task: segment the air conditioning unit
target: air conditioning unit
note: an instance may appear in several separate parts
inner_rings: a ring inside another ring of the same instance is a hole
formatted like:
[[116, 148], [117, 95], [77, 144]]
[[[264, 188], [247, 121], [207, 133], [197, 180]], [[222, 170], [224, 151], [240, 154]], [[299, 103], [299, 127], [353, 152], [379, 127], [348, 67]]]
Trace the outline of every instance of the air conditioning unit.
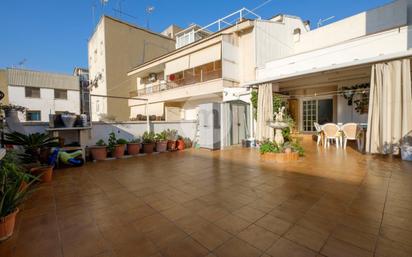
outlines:
[[155, 73], [150, 73], [148, 79], [149, 81], [153, 83], [154, 82], [157, 80], [157, 74]]

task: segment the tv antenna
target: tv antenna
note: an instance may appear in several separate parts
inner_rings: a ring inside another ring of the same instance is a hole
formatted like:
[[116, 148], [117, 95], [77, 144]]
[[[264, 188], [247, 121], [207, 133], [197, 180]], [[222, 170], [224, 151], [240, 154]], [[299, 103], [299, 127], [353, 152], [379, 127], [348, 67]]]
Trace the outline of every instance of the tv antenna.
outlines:
[[23, 59], [17, 63], [17, 67], [20, 68], [22, 68], [25, 63], [27, 63], [27, 59], [25, 58]]
[[335, 18], [335, 16], [331, 16], [325, 19], [319, 19], [318, 23], [317, 24], [318, 29], [319, 27], [323, 26], [324, 22], [331, 20]]
[[147, 17], [146, 24], [146, 28], [149, 29], [149, 18], [151, 14], [155, 11], [155, 7], [150, 5], [151, 6], [147, 6], [145, 12], [146, 10]]

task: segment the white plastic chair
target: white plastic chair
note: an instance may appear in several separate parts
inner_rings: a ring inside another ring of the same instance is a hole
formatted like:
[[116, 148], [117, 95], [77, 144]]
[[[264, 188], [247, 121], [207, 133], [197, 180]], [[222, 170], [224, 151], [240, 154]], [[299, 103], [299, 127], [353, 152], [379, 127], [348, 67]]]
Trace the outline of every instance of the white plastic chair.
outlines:
[[314, 122], [314, 126], [316, 130], [317, 136], [317, 145], [320, 145], [322, 141], [322, 136], [323, 132], [321, 126], [318, 124], [320, 123]]
[[356, 140], [359, 148], [359, 144], [360, 142], [358, 136], [357, 138], [358, 132], [358, 125], [355, 123], [345, 123], [341, 128], [341, 129], [343, 132], [343, 148], [346, 149], [348, 139], [349, 140]]
[[325, 148], [330, 146], [330, 141], [333, 140], [335, 141], [336, 145], [337, 148], [341, 146], [340, 141], [341, 136], [340, 133], [340, 127], [333, 123], [328, 123], [324, 125], [323, 124], [322, 128], [324, 135], [324, 146]]

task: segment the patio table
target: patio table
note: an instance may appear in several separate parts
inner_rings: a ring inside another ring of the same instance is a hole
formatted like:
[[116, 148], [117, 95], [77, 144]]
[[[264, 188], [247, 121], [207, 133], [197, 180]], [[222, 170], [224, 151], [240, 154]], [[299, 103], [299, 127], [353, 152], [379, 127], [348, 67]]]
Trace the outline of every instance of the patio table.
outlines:
[[[366, 123], [357, 123], [358, 126], [361, 131], [361, 137], [359, 138], [358, 145], [358, 149], [360, 152], [364, 152], [366, 137], [366, 131], [368, 124]], [[338, 128], [339, 126], [339, 132], [340, 130], [341, 134], [339, 138], [340, 143], [340, 147], [343, 148], [343, 133], [342, 128], [344, 124], [342, 123], [337, 123]], [[321, 129], [323, 130], [323, 125], [321, 125]]]

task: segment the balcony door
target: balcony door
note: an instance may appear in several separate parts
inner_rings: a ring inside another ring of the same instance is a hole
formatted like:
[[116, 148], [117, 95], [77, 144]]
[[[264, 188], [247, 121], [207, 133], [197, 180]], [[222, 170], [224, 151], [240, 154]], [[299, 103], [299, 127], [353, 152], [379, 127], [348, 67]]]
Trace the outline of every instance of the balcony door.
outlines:
[[307, 132], [312, 132], [316, 131], [314, 125], [314, 121], [322, 125], [326, 123], [333, 122], [333, 98], [332, 98], [312, 99], [306, 99], [302, 100], [302, 123], [301, 127], [302, 131]]

